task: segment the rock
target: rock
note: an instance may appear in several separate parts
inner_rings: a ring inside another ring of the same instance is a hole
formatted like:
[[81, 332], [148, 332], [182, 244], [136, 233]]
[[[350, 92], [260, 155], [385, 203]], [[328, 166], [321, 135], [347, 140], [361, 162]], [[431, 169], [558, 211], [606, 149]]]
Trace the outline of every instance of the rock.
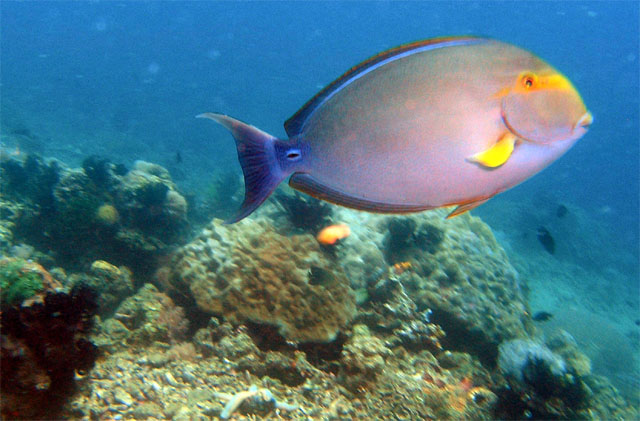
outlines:
[[130, 394], [125, 391], [124, 389], [120, 388], [116, 388], [113, 394], [113, 395], [115, 402], [117, 402], [127, 406], [131, 406], [134, 402], [133, 399]]
[[75, 274], [69, 277], [73, 284], [82, 283], [91, 287], [97, 292], [98, 302], [98, 313], [103, 317], [112, 315], [115, 310], [122, 301], [134, 292], [133, 280], [131, 271], [125, 266], [118, 267], [104, 260], [97, 260], [92, 263], [89, 274]]
[[157, 353], [152, 353], [148, 355], [147, 359], [147, 363], [153, 367], [161, 367], [165, 365], [169, 362], [171, 358], [170, 357], [167, 353], [159, 353], [155, 352]]
[[465, 214], [449, 220], [444, 219], [447, 210], [439, 210], [404, 218], [415, 220], [413, 234], [402, 231], [402, 235], [411, 235], [413, 242], [403, 243], [398, 240], [387, 242], [387, 246], [400, 244], [401, 249], [388, 250], [387, 255], [411, 258], [410, 276], [402, 279], [407, 293], [417, 305], [418, 309], [431, 309], [430, 321], [441, 326], [446, 334], [442, 341], [442, 346], [472, 353], [489, 365], [495, 365], [499, 344], [506, 340], [519, 337], [526, 337], [533, 328], [518, 282], [518, 275], [511, 265], [503, 249], [497, 243], [489, 227], [478, 218]]
[[158, 291], [156, 287], [151, 284], [145, 284], [136, 294], [124, 300], [114, 313], [113, 317], [104, 321], [101, 326], [99, 343], [104, 344], [110, 344], [110, 352], [119, 349], [124, 349], [131, 345], [140, 346], [149, 345], [154, 342], [173, 343], [183, 339], [188, 327], [188, 322], [181, 307], [176, 306], [168, 296]]
[[372, 336], [366, 325], [355, 325], [353, 328], [353, 334], [344, 347], [342, 359], [342, 370], [339, 376], [339, 381], [351, 390], [355, 392], [358, 388], [363, 387], [368, 383], [373, 382], [385, 367], [385, 359], [392, 355], [390, 351], [379, 338]]
[[164, 419], [165, 417], [160, 406], [153, 402], [149, 401], [142, 403], [138, 405], [133, 409], [132, 414], [135, 419], [142, 420], [150, 418], [160, 419]]

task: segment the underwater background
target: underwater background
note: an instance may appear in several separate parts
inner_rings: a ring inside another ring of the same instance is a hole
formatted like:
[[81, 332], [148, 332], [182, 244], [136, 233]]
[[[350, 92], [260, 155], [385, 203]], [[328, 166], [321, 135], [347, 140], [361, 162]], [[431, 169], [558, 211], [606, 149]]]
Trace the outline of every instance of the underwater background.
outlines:
[[[403, 418], [580, 418], [637, 417], [640, 398], [639, 152], [640, 146], [639, 3], [628, 2], [25, 2], [0, 2], [0, 256], [0, 277], [4, 308], [27, 311], [23, 301], [35, 293], [64, 290], [70, 295], [50, 300], [40, 309], [51, 321], [30, 327], [34, 337], [57, 325], [55, 302], [78, 311], [74, 325], [95, 345], [65, 348], [88, 351], [75, 356], [80, 372], [39, 368], [28, 381], [4, 368], [20, 363], [4, 351], [28, 345], [27, 328], [3, 311], [3, 380], [15, 375], [16, 383], [3, 382], [3, 394], [33, 389], [34, 402], [47, 401], [60, 417], [145, 419], [265, 416], [336, 418], [397, 416]], [[204, 111], [226, 113], [281, 138], [285, 136], [282, 124], [312, 96], [352, 66], [387, 48], [430, 37], [465, 34], [492, 37], [533, 51], [572, 80], [595, 119], [589, 131], [565, 156], [535, 177], [470, 212], [489, 226], [467, 216], [450, 222], [438, 211], [399, 217], [362, 214], [315, 202], [282, 187], [261, 211], [236, 227], [209, 221], [230, 216], [242, 198], [241, 172], [232, 138], [226, 131], [194, 117]], [[274, 290], [287, 289], [287, 274], [308, 271], [311, 290], [296, 289], [302, 298], [314, 296], [327, 308], [311, 321], [300, 317], [318, 304], [269, 298], [292, 312], [270, 317], [246, 309], [267, 305], [254, 296], [220, 300], [234, 280], [241, 278], [245, 289], [261, 291], [260, 281], [274, 275]], [[354, 233], [335, 248], [320, 248], [312, 238], [324, 225], [346, 221]], [[3, 418], [48, 418], [6, 398], [2, 411]], [[384, 398], [381, 384], [397, 384], [404, 394], [432, 396], [421, 401]], [[56, 381], [51, 373], [59, 373], [68, 394], [45, 395]], [[84, 302], [81, 284], [98, 290], [97, 303]], [[534, 361], [547, 362], [535, 376], [520, 373]], [[281, 268], [262, 273], [269, 250]], [[237, 268], [250, 268], [260, 275], [254, 280]], [[132, 377], [147, 385], [131, 391]], [[473, 288], [454, 285], [464, 277]], [[100, 315], [94, 326], [88, 315]]]

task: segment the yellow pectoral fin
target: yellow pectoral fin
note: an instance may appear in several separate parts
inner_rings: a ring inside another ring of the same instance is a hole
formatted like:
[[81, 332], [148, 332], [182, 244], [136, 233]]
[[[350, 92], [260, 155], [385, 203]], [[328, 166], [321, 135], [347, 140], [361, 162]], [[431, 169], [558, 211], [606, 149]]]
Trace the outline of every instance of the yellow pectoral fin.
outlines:
[[480, 164], [483, 166], [490, 168], [495, 168], [504, 164], [510, 157], [514, 149], [516, 138], [513, 134], [507, 133], [495, 144], [490, 148], [484, 151], [478, 153], [466, 159]]

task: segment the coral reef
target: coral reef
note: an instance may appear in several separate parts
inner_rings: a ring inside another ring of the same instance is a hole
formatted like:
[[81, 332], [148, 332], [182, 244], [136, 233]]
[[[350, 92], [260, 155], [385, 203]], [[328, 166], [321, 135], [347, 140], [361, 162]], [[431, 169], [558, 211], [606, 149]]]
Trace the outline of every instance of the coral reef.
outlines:
[[18, 258], [2, 258], [0, 261], [0, 289], [2, 305], [6, 306], [19, 305], [26, 301], [31, 302], [41, 299], [45, 292], [54, 291], [63, 286], [56, 280], [38, 263]]
[[553, 377], [561, 378], [567, 371], [567, 367], [563, 359], [559, 356], [555, 354], [544, 345], [532, 340], [515, 339], [504, 343], [499, 346], [498, 366], [504, 373], [520, 382], [525, 382], [534, 384], [540, 371], [547, 371]]
[[99, 334], [96, 338], [96, 343], [102, 348], [111, 352], [124, 349], [129, 347], [142, 348], [158, 342], [168, 345], [177, 343], [185, 339], [189, 326], [183, 309], [175, 304], [168, 296], [158, 291], [156, 287], [151, 284], [145, 284], [136, 294], [124, 300], [117, 308], [113, 316], [100, 323], [99, 328]]
[[199, 237], [189, 244], [178, 250], [172, 264], [174, 286], [179, 293], [192, 297], [202, 311], [222, 316], [227, 320], [237, 323], [249, 321], [277, 326], [281, 335], [289, 340], [299, 342], [318, 341], [331, 341], [355, 314], [355, 301], [347, 280], [339, 265], [322, 251], [313, 237], [309, 235], [286, 237], [275, 232], [271, 224], [250, 219], [230, 226], [215, 220], [203, 230]]
[[219, 415], [221, 419], [228, 419], [246, 400], [252, 400], [262, 405], [269, 403], [276, 409], [281, 409], [287, 411], [294, 411], [297, 407], [297, 406], [278, 401], [268, 389], [262, 388], [253, 385], [246, 391], [239, 392], [233, 395], [225, 394], [217, 394], [217, 396], [227, 400], [228, 401], [223, 410]]
[[125, 264], [137, 272], [143, 273], [152, 271], [153, 258], [163, 253], [170, 245], [184, 241], [188, 232], [187, 203], [172, 181], [165, 168], [138, 160], [130, 171], [103, 158], [93, 156], [85, 159], [81, 169], [71, 169], [54, 160], [45, 160], [32, 155], [24, 157], [15, 156], [3, 157], [0, 163], [0, 187], [9, 200], [0, 204], [3, 216], [0, 226], [0, 245], [9, 248], [13, 243], [24, 242], [56, 258], [56, 264], [77, 270], [97, 259], [106, 259], [119, 265]]
[[117, 210], [113, 205], [107, 203], [102, 205], [97, 209], [96, 214], [96, 218], [98, 222], [107, 226], [112, 226], [116, 224], [120, 219], [119, 214]]
[[367, 384], [375, 382], [376, 378], [382, 373], [385, 365], [385, 359], [390, 357], [392, 353], [379, 338], [372, 336], [366, 325], [355, 325], [351, 336], [345, 345], [341, 358], [340, 372], [337, 380], [348, 389], [355, 393], [359, 389], [367, 386]]
[[42, 282], [38, 274], [24, 269], [26, 261], [4, 259], [0, 261], [0, 292], [3, 305], [8, 305], [21, 304], [24, 300], [33, 296], [43, 289]]
[[57, 418], [66, 400], [76, 389], [76, 378], [84, 377], [93, 366], [97, 356], [97, 351], [94, 345], [86, 339], [92, 324], [92, 318], [95, 308], [93, 291], [85, 287], [73, 288], [70, 293], [50, 292], [45, 295], [42, 303], [33, 303], [29, 306], [3, 308], [0, 318], [0, 324], [2, 329], [1, 344], [1, 388], [2, 394], [1, 409], [2, 419], [48, 419]]
[[501, 344], [498, 362], [499, 367], [506, 377], [509, 386], [503, 389], [500, 394], [500, 400], [497, 410], [499, 416], [508, 418], [565, 419], [582, 419], [599, 401], [588, 384], [594, 380], [584, 369], [585, 356], [580, 353], [565, 335], [560, 335], [551, 340], [555, 347], [573, 358], [567, 361], [538, 341], [517, 339]]
[[[2, 418], [56, 417], [74, 419], [190, 419], [260, 417], [271, 419], [457, 419], [566, 418], [577, 419], [638, 418], [638, 414], [606, 379], [591, 374], [591, 363], [568, 334], [562, 332], [543, 343], [531, 339], [535, 333], [517, 274], [486, 224], [468, 214], [445, 221], [446, 210], [407, 216], [379, 216], [337, 208], [296, 193], [275, 192], [274, 199], [251, 217], [229, 227], [214, 219], [193, 241], [166, 257], [162, 254], [185, 241], [189, 226], [187, 215], [198, 201], [181, 195], [165, 167], [139, 161], [129, 170], [94, 155], [86, 159], [79, 170], [33, 156], [0, 156], [0, 252], [14, 257], [0, 259], [0, 287], [2, 291]], [[313, 235], [336, 220], [347, 225], [351, 234], [336, 247], [323, 247]], [[98, 312], [98, 323], [91, 333], [102, 354], [94, 370], [95, 348], [87, 341], [92, 313]], [[219, 177], [217, 190], [238, 190], [238, 176]], [[98, 292], [94, 300], [83, 299], [87, 286]], [[59, 292], [73, 286], [71, 295]], [[156, 271], [156, 259], [165, 265]]]
[[[212, 417], [263, 417], [267, 419], [383, 419], [392, 416], [405, 419], [582, 418], [633, 417], [637, 415], [606, 381], [588, 374], [587, 365], [568, 338], [551, 338], [546, 352], [563, 358], [565, 371], [548, 370], [534, 358], [520, 365], [522, 377], [503, 375], [497, 366], [499, 345], [518, 338], [529, 338], [530, 323], [515, 274], [484, 223], [464, 215], [451, 222], [442, 220], [443, 213], [417, 215], [410, 242], [396, 242], [395, 260], [389, 260], [389, 217], [336, 212], [336, 216], [354, 228], [347, 242], [329, 254], [309, 235], [287, 237], [276, 231], [271, 221], [251, 218], [228, 227], [215, 219], [193, 242], [177, 250], [172, 260], [157, 275], [156, 280], [186, 311], [182, 312], [150, 284], [122, 303], [114, 316], [102, 323], [99, 341], [109, 355], [91, 375], [95, 386], [91, 393], [70, 403], [68, 412], [76, 417], [114, 418], [194, 419]], [[193, 336], [169, 333], [170, 325], [183, 332], [185, 315], [200, 326]], [[189, 305], [215, 315], [206, 326], [193, 317]], [[555, 380], [559, 381], [551, 396], [540, 393], [535, 387]], [[357, 288], [360, 297], [356, 308], [352, 286]]]
[[[420, 320], [419, 314], [430, 309], [429, 322], [440, 326], [446, 335], [438, 340], [444, 348], [472, 353], [491, 368], [496, 364], [499, 344], [510, 339], [527, 336], [534, 328], [521, 293], [517, 274], [486, 224], [468, 213], [446, 221], [447, 210], [439, 210], [403, 217], [355, 214], [340, 209], [335, 216], [353, 227], [347, 250], [338, 254], [338, 259], [344, 259], [345, 266], [362, 266], [363, 262], [347, 255], [368, 256], [367, 273], [350, 268], [346, 270], [355, 276], [350, 280], [359, 289], [366, 288], [369, 299], [385, 302], [399, 286], [394, 278], [400, 279], [407, 300], [396, 294], [399, 300], [415, 306], [415, 313], [408, 320]], [[395, 264], [410, 264], [410, 269], [399, 275], [388, 276], [389, 267]], [[372, 244], [382, 251], [386, 261], [376, 266], [370, 264], [379, 260]]]
[[242, 175], [232, 171], [222, 171], [214, 174], [205, 188], [203, 203], [207, 215], [205, 223], [209, 222], [212, 215], [216, 217], [225, 219], [233, 215], [240, 203], [242, 183]]
[[70, 284], [81, 284], [89, 286], [95, 291], [97, 296], [98, 314], [103, 317], [111, 315], [122, 301], [134, 292], [134, 287], [132, 274], [130, 270], [124, 266], [118, 267], [102, 260], [97, 260], [92, 263], [88, 273], [76, 274], [71, 274], [69, 278]]
[[292, 193], [286, 193], [281, 189], [274, 194], [274, 198], [280, 206], [283, 214], [286, 216], [287, 221], [296, 229], [312, 233], [316, 233], [325, 226], [331, 223], [332, 206], [325, 202], [307, 195], [303, 195], [294, 190]]
[[162, 238], [165, 243], [173, 243], [184, 237], [186, 226], [187, 203], [185, 199], [178, 191], [167, 170], [159, 165], [137, 160], [132, 169], [123, 176], [118, 178], [118, 182], [114, 187], [114, 200], [123, 219], [123, 223], [133, 229], [138, 229], [148, 236], [158, 239]]

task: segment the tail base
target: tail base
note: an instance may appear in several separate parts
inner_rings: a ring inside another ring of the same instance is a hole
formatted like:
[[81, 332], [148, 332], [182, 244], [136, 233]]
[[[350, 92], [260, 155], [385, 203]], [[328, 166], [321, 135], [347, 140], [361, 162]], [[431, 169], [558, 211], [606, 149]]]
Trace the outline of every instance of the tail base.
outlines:
[[291, 172], [283, 172], [276, 156], [276, 145], [286, 143], [250, 125], [222, 114], [206, 113], [196, 116], [200, 118], [207, 118], [217, 122], [229, 130], [233, 136], [236, 142], [238, 157], [244, 175], [245, 187], [245, 193], [244, 200], [240, 208], [234, 216], [224, 222], [228, 225], [239, 221], [251, 214], [268, 198], [275, 189]]

